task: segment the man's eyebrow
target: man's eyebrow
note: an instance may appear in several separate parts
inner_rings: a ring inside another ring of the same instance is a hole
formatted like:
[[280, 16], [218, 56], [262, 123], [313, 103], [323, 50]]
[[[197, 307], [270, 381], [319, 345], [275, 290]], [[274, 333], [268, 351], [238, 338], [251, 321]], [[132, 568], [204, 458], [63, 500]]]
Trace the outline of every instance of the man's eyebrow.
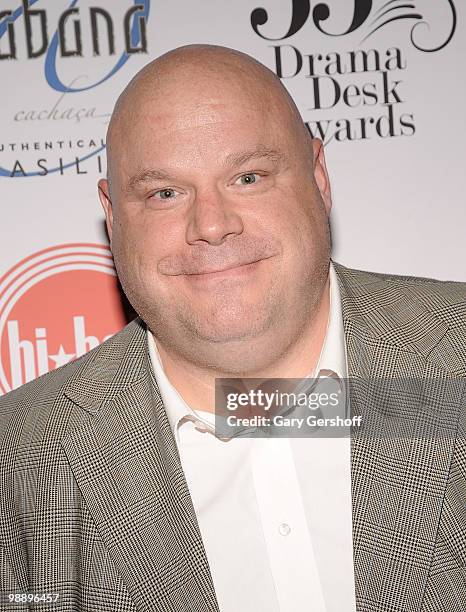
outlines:
[[[260, 147], [252, 150], [243, 152], [230, 154], [225, 158], [224, 165], [231, 167], [239, 166], [249, 161], [266, 158], [275, 163], [286, 159], [286, 155], [274, 149], [264, 147]], [[131, 176], [126, 185], [125, 191], [130, 192], [137, 188], [141, 185], [155, 181], [160, 181], [169, 182], [174, 181], [174, 177], [162, 170], [153, 168], [155, 169], [145, 169]]]
[[284, 153], [277, 150], [266, 147], [261, 147], [240, 153], [233, 153], [228, 155], [225, 160], [225, 165], [230, 166], [239, 166], [253, 160], [263, 159], [266, 158], [273, 162], [279, 162], [284, 160], [288, 157]]
[[161, 170], [157, 169], [144, 169], [134, 175], [129, 179], [125, 191], [131, 191], [137, 188], [142, 184], [147, 183], [153, 181], [167, 181], [169, 182], [173, 180], [173, 177], [167, 173]]

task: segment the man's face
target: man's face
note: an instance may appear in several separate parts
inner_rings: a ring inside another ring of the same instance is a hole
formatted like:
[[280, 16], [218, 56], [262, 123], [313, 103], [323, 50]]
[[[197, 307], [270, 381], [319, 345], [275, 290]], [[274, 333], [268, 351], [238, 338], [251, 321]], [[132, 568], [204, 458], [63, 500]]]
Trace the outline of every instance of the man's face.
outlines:
[[[276, 329], [295, 331], [304, 321], [322, 288], [328, 265], [329, 241], [327, 213], [301, 138], [283, 109], [283, 102], [265, 106], [260, 91], [252, 94], [227, 86], [223, 91], [218, 88], [206, 93], [203, 88], [187, 97], [169, 95], [166, 99], [158, 92], [155, 100], [148, 96], [136, 107], [126, 130], [118, 136], [118, 151], [114, 143], [112, 156], [110, 204], [106, 182], [101, 182], [101, 198], [106, 210], [114, 257], [120, 280], [132, 304], [160, 340], [185, 353], [196, 352], [196, 346], [228, 346], [232, 349], [243, 341], [273, 334]], [[314, 168], [321, 190], [326, 191], [326, 173], [320, 157]]]

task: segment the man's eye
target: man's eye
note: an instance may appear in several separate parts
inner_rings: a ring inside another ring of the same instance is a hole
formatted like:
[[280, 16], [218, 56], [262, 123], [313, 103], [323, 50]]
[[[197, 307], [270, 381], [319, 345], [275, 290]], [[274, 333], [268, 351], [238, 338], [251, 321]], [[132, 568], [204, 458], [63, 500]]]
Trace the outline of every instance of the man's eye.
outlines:
[[174, 189], [170, 188], [167, 188], [156, 191], [153, 195], [159, 199], [160, 199], [164, 200], [173, 198], [176, 194], [177, 193]]
[[242, 185], [249, 185], [254, 183], [258, 181], [259, 176], [257, 173], [251, 172], [252, 173], [248, 173], [241, 176], [237, 179]]

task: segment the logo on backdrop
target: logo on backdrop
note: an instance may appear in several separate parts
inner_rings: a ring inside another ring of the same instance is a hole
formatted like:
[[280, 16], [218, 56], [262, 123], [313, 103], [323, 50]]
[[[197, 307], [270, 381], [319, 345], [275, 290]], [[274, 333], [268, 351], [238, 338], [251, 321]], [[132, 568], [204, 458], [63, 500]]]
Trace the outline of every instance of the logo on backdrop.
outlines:
[[[304, 121], [311, 135], [321, 138], [325, 143], [406, 136], [412, 136], [416, 129], [413, 113], [399, 111], [399, 106], [405, 102], [403, 90], [403, 73], [407, 68], [406, 51], [397, 44], [384, 49], [374, 48], [381, 29], [396, 32], [397, 42], [402, 38], [401, 27], [405, 24], [406, 37], [417, 51], [427, 53], [437, 52], [448, 45], [456, 30], [457, 16], [453, 0], [430, 3], [423, 0], [355, 0], [349, 3], [348, 21], [341, 27], [341, 7], [336, 3], [317, 2], [311, 7], [311, 0], [291, 0], [291, 20], [280, 37], [272, 34], [273, 13], [261, 8], [254, 9], [250, 15], [252, 30], [264, 40], [275, 43], [270, 45], [276, 74], [282, 79], [308, 78], [310, 104], [306, 110], [312, 113], [312, 119]], [[316, 52], [316, 38], [312, 40], [312, 54], [290, 42], [290, 38], [307, 28], [317, 34], [323, 35], [329, 40], [349, 37], [357, 47], [344, 51]], [[336, 116], [337, 110], [348, 116]]]
[[57, 368], [79, 357], [117, 332], [127, 323], [111, 254], [107, 246], [96, 244], [65, 244], [45, 249], [21, 261], [7, 272], [0, 280], [0, 394], [5, 393], [39, 376]]
[[[147, 21], [149, 16], [150, 0], [126, 0], [117, 6], [108, 0], [100, 0], [87, 7], [88, 0], [72, 0], [67, 7], [56, 1], [36, 5], [39, 0], [24, 0], [15, 8], [15, 0], [10, 0], [12, 6], [0, 12], [0, 70], [19, 69], [28, 75], [31, 70], [31, 79], [26, 79], [27, 95], [16, 97], [20, 106], [3, 110], [3, 122], [10, 116], [13, 130], [10, 138], [6, 137], [8, 130], [2, 129], [0, 177], [18, 178], [32, 176], [46, 176], [51, 173], [62, 175], [69, 173], [77, 174], [102, 173], [103, 165], [100, 154], [106, 149], [103, 137], [111, 109], [95, 102], [91, 92], [110, 79], [135, 55], [148, 53]], [[15, 133], [28, 134], [28, 138], [19, 141]], [[29, 92], [32, 85], [37, 93], [32, 99]], [[41, 77], [36, 76], [40, 67]]]
[[[77, 0], [73, 0], [69, 8], [59, 15], [56, 30], [49, 39], [47, 9], [31, 9], [38, 0], [22, 0], [22, 8], [15, 11], [6, 9], [0, 13], [0, 17], [4, 19], [2, 36], [6, 34], [8, 43], [7, 51], [0, 54], [0, 60], [17, 59], [16, 30], [18, 18], [22, 16], [26, 43], [25, 56], [30, 59], [39, 57], [47, 53], [45, 73], [49, 85], [63, 92], [67, 88], [56, 75], [56, 56], [64, 58], [84, 55], [83, 51], [82, 20], [80, 9], [75, 7]], [[128, 55], [147, 51], [147, 45], [144, 9], [144, 5], [136, 4], [126, 11], [122, 20], [122, 26], [124, 38], [124, 52]], [[107, 44], [107, 52], [110, 56], [115, 54], [114, 20], [111, 13], [100, 7], [89, 7], [89, 14], [92, 54], [97, 57], [103, 53], [101, 46], [104, 38]], [[136, 27], [138, 44], [133, 44], [131, 33], [131, 17], [137, 13]], [[72, 21], [72, 27], [66, 23]]]

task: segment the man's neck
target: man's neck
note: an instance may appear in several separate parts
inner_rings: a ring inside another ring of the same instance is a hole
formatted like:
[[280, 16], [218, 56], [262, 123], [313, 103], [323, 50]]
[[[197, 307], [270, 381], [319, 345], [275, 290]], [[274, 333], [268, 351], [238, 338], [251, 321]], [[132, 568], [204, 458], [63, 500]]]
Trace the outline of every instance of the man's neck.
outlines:
[[[264, 366], [260, 365], [252, 371], [245, 373], [243, 377], [263, 379], [270, 378], [303, 378], [312, 373], [317, 365], [325, 339], [330, 311], [330, 286], [328, 278], [319, 304], [312, 319], [299, 336], [277, 360]], [[201, 410], [213, 413], [215, 406], [215, 379], [222, 377], [232, 377], [228, 373], [200, 367], [174, 352], [157, 340], [157, 348], [167, 378], [188, 405], [195, 410]]]

